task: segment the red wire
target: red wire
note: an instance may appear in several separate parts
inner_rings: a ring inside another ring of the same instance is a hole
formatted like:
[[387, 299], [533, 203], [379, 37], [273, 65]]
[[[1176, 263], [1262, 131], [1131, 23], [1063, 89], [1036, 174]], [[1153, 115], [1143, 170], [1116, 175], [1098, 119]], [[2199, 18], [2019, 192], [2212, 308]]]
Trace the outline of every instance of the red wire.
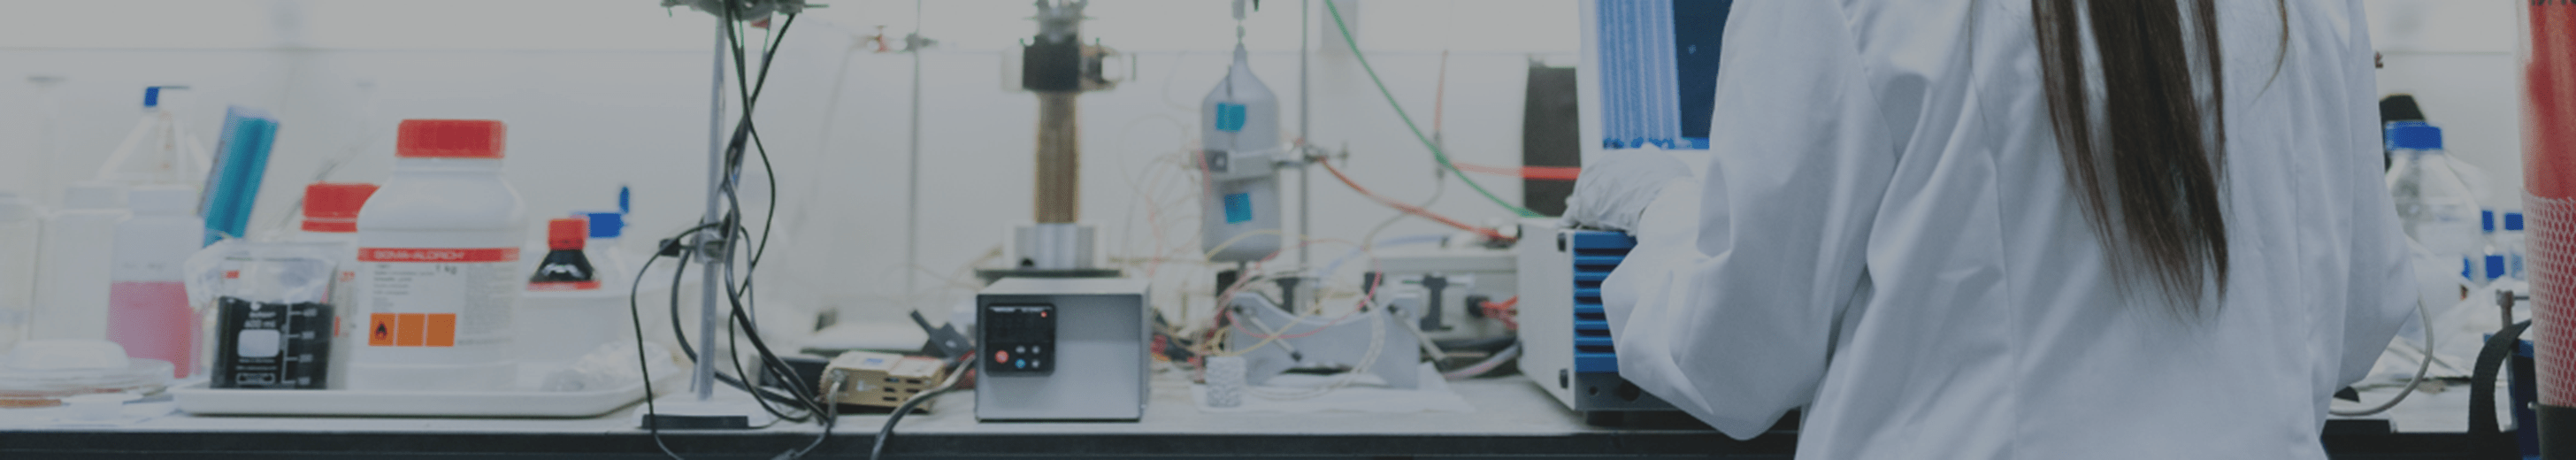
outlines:
[[1474, 226], [1430, 211], [1425, 209], [1376, 194], [1353, 181], [1328, 161], [1320, 161], [1316, 163], [1323, 165], [1329, 172], [1343, 183], [1357, 192], [1382, 204], [1412, 214], [1434, 220], [1459, 229], [1477, 233], [1489, 239], [1508, 242], [1516, 240], [1492, 229]]
[[1503, 302], [1483, 302], [1480, 306], [1489, 316], [1501, 321], [1510, 329], [1517, 330], [1516, 311], [1513, 310], [1517, 303], [1519, 297], [1515, 296]]
[[1453, 161], [1452, 165], [1462, 171], [1521, 178], [1534, 180], [1573, 181], [1579, 177], [1580, 167], [1539, 166], [1503, 167], [1462, 163]]

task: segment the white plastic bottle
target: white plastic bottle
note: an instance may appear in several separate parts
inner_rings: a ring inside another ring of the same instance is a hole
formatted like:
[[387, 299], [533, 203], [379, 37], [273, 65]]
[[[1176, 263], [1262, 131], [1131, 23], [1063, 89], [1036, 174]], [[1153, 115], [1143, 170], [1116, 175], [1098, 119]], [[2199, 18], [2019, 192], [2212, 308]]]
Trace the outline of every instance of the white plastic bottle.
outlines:
[[1210, 195], [1202, 197], [1202, 247], [1217, 261], [1255, 261], [1280, 249], [1283, 240], [1277, 231], [1282, 225], [1278, 186], [1273, 163], [1279, 159], [1278, 99], [1249, 69], [1246, 49], [1238, 43], [1226, 76], [1202, 101], [1202, 157], [1199, 166], [1208, 177]]
[[125, 191], [120, 185], [105, 182], [83, 181], [65, 189], [62, 209], [49, 216], [42, 231], [47, 237], [42, 242], [35, 313], [30, 320], [29, 340], [107, 340], [110, 283], [109, 277], [117, 224], [127, 218]]
[[2483, 237], [2480, 229], [2479, 208], [2471, 189], [2453, 169], [2443, 150], [2441, 132], [2438, 128], [2419, 122], [2396, 122], [2389, 125], [2386, 132], [2387, 140], [2394, 162], [2386, 179], [2406, 233], [2434, 254], [2456, 259], [2482, 256]]
[[211, 162], [207, 147], [189, 128], [179, 112], [188, 89], [184, 86], [154, 86], [145, 88], [143, 95], [142, 118], [100, 168], [97, 179], [127, 185], [164, 184], [187, 185], [193, 190], [202, 188]]
[[584, 248], [585, 254], [598, 271], [604, 289], [624, 294], [633, 284], [637, 274], [635, 265], [629, 261], [634, 257], [629, 255], [622, 238], [625, 214], [621, 212], [582, 212], [574, 214], [588, 219], [589, 237]]
[[297, 241], [338, 245], [341, 256], [337, 262], [338, 273], [333, 281], [330, 303], [339, 316], [328, 365], [330, 388], [346, 388], [348, 371], [357, 344], [362, 338], [360, 331], [365, 325], [364, 316], [355, 312], [361, 284], [357, 279], [357, 218], [361, 208], [378, 187], [374, 184], [317, 182], [306, 186], [301, 213], [303, 218], [293, 238]]
[[2506, 258], [2505, 277], [2519, 281], [2529, 281], [2524, 265], [2526, 250], [2526, 235], [2524, 227], [2524, 215], [2517, 211], [2507, 211], [2502, 214], [2501, 228], [2495, 237], [2494, 244]]
[[525, 292], [519, 300], [518, 356], [522, 361], [546, 366], [568, 364], [606, 343], [631, 340], [633, 325], [614, 320], [627, 317], [627, 292], [624, 288], [609, 289], [607, 269], [589, 258], [589, 218], [575, 217], [549, 221], [547, 253], [528, 278]]
[[393, 176], [367, 201], [358, 219], [359, 260], [366, 328], [349, 372], [351, 390], [497, 391], [510, 389], [515, 377], [512, 358], [514, 326], [513, 305], [526, 279], [517, 264], [525, 217], [519, 196], [501, 176], [506, 127], [493, 120], [415, 120], [404, 120], [399, 128]]
[[198, 192], [185, 186], [173, 185], [138, 186], [128, 194], [133, 216], [117, 225], [110, 273], [108, 339], [121, 345], [131, 357], [161, 360], [173, 363], [175, 377], [186, 377], [196, 370], [197, 317], [190, 306], [184, 284], [184, 262], [203, 246], [205, 231], [202, 219], [195, 214]]
[[2477, 251], [2471, 259], [2472, 263], [2470, 278], [2475, 284], [2483, 285], [2491, 284], [2504, 277], [2509, 264], [2505, 253], [2497, 243], [2500, 236], [2499, 226], [2500, 214], [2496, 209], [2488, 208], [2480, 211], [2480, 226], [2481, 232]]
[[0, 191], [0, 354], [5, 352], [24, 339], [28, 321], [33, 315], [35, 279], [42, 223], [43, 210], [32, 201], [11, 191]]

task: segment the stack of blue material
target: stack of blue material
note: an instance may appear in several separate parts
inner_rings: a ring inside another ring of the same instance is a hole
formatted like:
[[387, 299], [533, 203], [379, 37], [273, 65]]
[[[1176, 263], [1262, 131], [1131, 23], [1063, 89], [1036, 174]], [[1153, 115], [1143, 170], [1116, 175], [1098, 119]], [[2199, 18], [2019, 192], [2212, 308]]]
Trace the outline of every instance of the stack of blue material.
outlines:
[[207, 230], [205, 244], [210, 245], [226, 237], [244, 237], [247, 229], [275, 140], [277, 120], [262, 110], [232, 105], [228, 110], [200, 208]]

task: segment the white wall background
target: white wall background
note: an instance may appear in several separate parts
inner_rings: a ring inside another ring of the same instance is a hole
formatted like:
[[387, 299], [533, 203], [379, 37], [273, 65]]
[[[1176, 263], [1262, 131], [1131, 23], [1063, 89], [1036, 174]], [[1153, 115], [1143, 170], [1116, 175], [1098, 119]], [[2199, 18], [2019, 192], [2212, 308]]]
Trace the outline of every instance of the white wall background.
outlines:
[[[629, 240], [647, 240], [693, 223], [703, 204], [712, 17], [687, 10], [665, 11], [649, 0], [139, 0], [116, 3], [115, 20], [103, 20], [97, 3], [8, 0], [0, 17], [0, 189], [31, 190], [48, 197], [70, 180], [89, 177], [135, 121], [141, 86], [191, 84], [197, 104], [188, 120], [211, 139], [226, 103], [270, 109], [283, 123], [253, 232], [284, 222], [293, 199], [331, 157], [350, 158], [329, 180], [380, 182], [389, 175], [393, 126], [405, 118], [492, 118], [511, 124], [507, 174], [536, 218], [613, 206], [617, 186], [633, 185], [636, 211]], [[777, 169], [781, 212], [772, 264], [762, 269], [764, 310], [840, 310], [850, 319], [897, 321], [908, 308], [940, 309], [972, 292], [945, 281], [1001, 246], [1011, 225], [1029, 220], [1035, 100], [1003, 78], [1004, 62], [1034, 29], [1027, 0], [932, 1], [841, 0], [801, 18], [780, 52], [758, 115]], [[1117, 89], [1083, 96], [1083, 218], [1101, 227], [1103, 253], [1134, 269], [1157, 257], [1192, 258], [1196, 247], [1196, 195], [1175, 154], [1195, 143], [1197, 102], [1223, 73], [1234, 37], [1228, 2], [1208, 0], [1100, 0], [1089, 9], [1084, 34], [1133, 55], [1135, 74]], [[1427, 130], [1438, 111], [1448, 147], [1461, 162], [1516, 165], [1526, 65], [1534, 59], [1570, 66], [1578, 41], [1573, 1], [1369, 0], [1350, 12], [1359, 41], [1397, 96]], [[1317, 2], [1311, 84], [1314, 143], [1351, 149], [1348, 172], [1380, 193], [1413, 201], [1433, 194], [1430, 156], [1392, 113], [1348, 51], [1326, 51], [1324, 5]], [[1253, 68], [1285, 100], [1283, 132], [1295, 134], [1300, 1], [1271, 0], [1245, 24]], [[913, 56], [875, 51], [863, 38], [882, 29], [895, 42], [917, 28], [940, 44], [922, 56], [920, 265], [905, 264], [908, 115]], [[1353, 240], [1391, 213], [1317, 172], [1314, 201], [1316, 237]], [[1209, 298], [1210, 272], [1177, 262], [1153, 268], [1165, 306], [1187, 293]], [[1504, 224], [1509, 215], [1451, 181], [1434, 210], [1469, 220]], [[1517, 201], [1515, 181], [1478, 176], [1494, 193]], [[1407, 220], [1386, 235], [1444, 231], [1434, 224]], [[63, 77], [47, 96], [24, 76]], [[43, 152], [49, 96], [53, 149]], [[1317, 248], [1317, 260], [1341, 254], [1345, 245]], [[1445, 80], [1445, 105], [1432, 103]], [[1162, 228], [1159, 247], [1148, 216]]]
[[[350, 159], [330, 180], [381, 181], [389, 173], [393, 124], [404, 118], [495, 118], [512, 124], [508, 173], [536, 216], [612, 206], [616, 186], [635, 186], [637, 239], [686, 226], [702, 206], [711, 18], [699, 12], [662, 10], [651, 0], [132, 0], [113, 3], [0, 0], [0, 102], [0, 187], [50, 196], [68, 180], [88, 177], [134, 122], [141, 86], [191, 84], [198, 104], [189, 120], [210, 138], [226, 103], [267, 108], [284, 123], [253, 231], [281, 223], [295, 194], [334, 156]], [[800, 20], [777, 62], [760, 120], [780, 175], [780, 239], [763, 299], [799, 312], [834, 308], [861, 320], [893, 320], [906, 309], [942, 306], [972, 291], [944, 281], [999, 248], [1010, 225], [1028, 220], [1035, 103], [1002, 77], [1013, 47], [1033, 30], [1028, 2], [1017, 0], [934, 1], [841, 0]], [[1175, 155], [1195, 141], [1195, 103], [1222, 73], [1233, 30], [1226, 2], [1211, 0], [1099, 0], [1084, 33], [1133, 55], [1135, 74], [1117, 90], [1083, 96], [1084, 218], [1101, 226], [1103, 251], [1132, 268], [1159, 257], [1189, 258], [1195, 242], [1195, 197]], [[1438, 111], [1446, 141], [1460, 161], [1501, 165], [1517, 162], [1525, 66], [1534, 59], [1568, 66], [1578, 50], [1576, 7], [1571, 0], [1371, 0], [1357, 4], [1355, 32], [1395, 94], [1426, 128]], [[2446, 128], [2450, 148], [2497, 179], [2489, 202], [2511, 206], [2520, 193], [2512, 0], [2368, 0], [2374, 39], [2385, 56], [2382, 90], [2415, 94], [2432, 120]], [[1414, 200], [1433, 194], [1429, 156], [1382, 101], [1349, 53], [1329, 48], [1330, 19], [1317, 19], [1311, 80], [1314, 143], [1349, 147], [1354, 178], [1384, 194]], [[862, 41], [880, 28], [895, 38], [918, 29], [941, 44], [923, 55], [920, 266], [905, 263], [908, 111], [914, 59]], [[1300, 1], [1271, 0], [1245, 24], [1254, 67], [1283, 99], [1295, 100]], [[1391, 214], [1324, 176], [1313, 191], [1317, 237], [1352, 240]], [[1210, 282], [1201, 267], [1176, 263], [1153, 268], [1160, 298], [1204, 298]], [[1510, 216], [1451, 181], [1433, 210], [1470, 220], [1501, 223]], [[1495, 193], [1516, 200], [1514, 182], [1478, 176]], [[1443, 231], [1432, 224], [1407, 220], [1390, 235]], [[24, 77], [61, 76], [47, 96]], [[1315, 251], [1320, 260], [1343, 251], [1335, 245]], [[1297, 108], [1283, 110], [1293, 136]]]

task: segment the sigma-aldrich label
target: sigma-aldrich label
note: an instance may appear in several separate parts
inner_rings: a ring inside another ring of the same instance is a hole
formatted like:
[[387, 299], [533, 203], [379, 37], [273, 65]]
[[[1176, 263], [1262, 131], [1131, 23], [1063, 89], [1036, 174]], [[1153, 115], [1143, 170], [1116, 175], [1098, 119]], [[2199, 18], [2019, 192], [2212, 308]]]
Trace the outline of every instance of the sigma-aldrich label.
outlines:
[[359, 248], [359, 256], [369, 316], [361, 339], [368, 347], [465, 347], [507, 344], [512, 336], [512, 296], [522, 282], [517, 273], [518, 248]]

